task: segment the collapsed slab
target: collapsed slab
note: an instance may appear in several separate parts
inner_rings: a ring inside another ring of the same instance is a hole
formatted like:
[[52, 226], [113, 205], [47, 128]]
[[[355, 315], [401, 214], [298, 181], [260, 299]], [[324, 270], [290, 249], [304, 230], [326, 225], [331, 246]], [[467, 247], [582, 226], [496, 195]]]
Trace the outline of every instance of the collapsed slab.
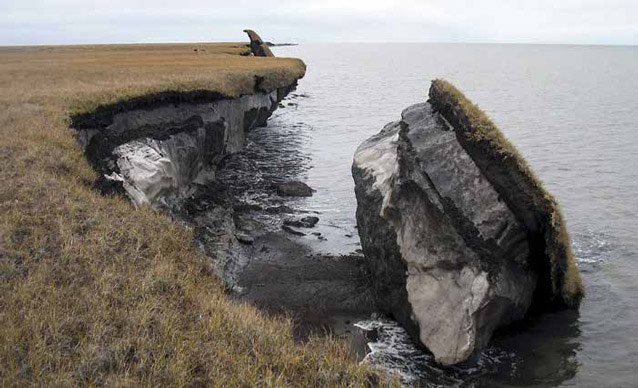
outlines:
[[250, 44], [251, 50], [254, 56], [267, 57], [274, 57], [274, 55], [268, 46], [264, 42], [260, 36], [254, 31], [249, 29], [243, 30], [248, 36], [250, 40]]
[[405, 326], [409, 333], [431, 351], [439, 364], [450, 365], [467, 361], [487, 344], [494, 330], [526, 316], [531, 310], [561, 307], [577, 307], [582, 295], [582, 287], [559, 211], [552, 197], [546, 193], [521, 158], [487, 118], [452, 86], [442, 81], [435, 81], [430, 91], [430, 102], [407, 107], [399, 121], [388, 124], [381, 132], [364, 142], [356, 151], [352, 168], [358, 205], [357, 218], [363, 250], [372, 274], [377, 302], [382, 311], [392, 315]]

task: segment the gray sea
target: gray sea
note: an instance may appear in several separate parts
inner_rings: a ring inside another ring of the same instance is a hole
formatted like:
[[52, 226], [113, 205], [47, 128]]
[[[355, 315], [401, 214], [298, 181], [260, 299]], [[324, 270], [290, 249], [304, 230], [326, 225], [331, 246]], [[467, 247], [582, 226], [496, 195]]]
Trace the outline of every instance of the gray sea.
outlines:
[[300, 81], [297, 91], [271, 119], [268, 130], [287, 134], [297, 157], [293, 158], [302, 179], [318, 191], [310, 198], [302, 206], [320, 213], [319, 231], [328, 239], [314, 242], [316, 249], [337, 255], [358, 249], [355, 215], [356, 204], [350, 170], [354, 150], [363, 140], [380, 131], [384, 124], [398, 119], [403, 108], [426, 100], [431, 79], [447, 78], [479, 105], [514, 143], [561, 204], [565, 214], [587, 293], [579, 313], [567, 312], [548, 314], [498, 333], [476, 368], [465, 370], [443, 370], [436, 367], [429, 356], [412, 345], [400, 326], [385, 317], [356, 322], [357, 327], [375, 330], [376, 337], [367, 344], [368, 353], [364, 360], [400, 374], [407, 383], [429, 387], [486, 386], [554, 387], [559, 386], [598, 387], [638, 387], [638, 47], [538, 45], [442, 44], [312, 44], [273, 48], [275, 55], [302, 58], [308, 66], [306, 77]]

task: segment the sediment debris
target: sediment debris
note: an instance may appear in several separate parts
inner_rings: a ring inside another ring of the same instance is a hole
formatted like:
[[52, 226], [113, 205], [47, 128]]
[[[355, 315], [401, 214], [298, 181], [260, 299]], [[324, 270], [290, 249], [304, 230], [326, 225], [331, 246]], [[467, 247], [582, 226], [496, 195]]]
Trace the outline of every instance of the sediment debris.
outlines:
[[558, 308], [577, 308], [583, 293], [580, 276], [571, 251], [569, 237], [556, 202], [544, 189], [522, 158], [488, 118], [448, 82], [437, 80], [432, 83], [429, 102], [413, 105], [404, 110], [400, 120], [389, 124], [378, 134], [365, 141], [356, 151], [352, 168], [358, 205], [357, 212], [358, 228], [364, 254], [372, 276], [374, 292], [379, 308], [403, 324], [412, 337], [430, 350], [439, 364], [450, 365], [471, 361], [486, 345], [495, 329], [525, 317], [528, 313]]
[[303, 182], [299, 181], [288, 181], [290, 182], [277, 183], [275, 186], [278, 195], [283, 196], [305, 197], [309, 197], [313, 195], [314, 190]]
[[268, 46], [261, 38], [257, 33], [249, 29], [244, 30], [244, 32], [247, 33], [251, 41], [250, 44], [251, 50], [254, 56], [267, 57], [274, 57], [274, 55]]
[[291, 234], [299, 236], [304, 236], [307, 234], [294, 228], [288, 225], [284, 224], [282, 226], [282, 230], [283, 230]]
[[319, 218], [315, 216], [306, 216], [301, 218], [291, 217], [287, 218], [282, 222], [286, 225], [297, 227], [311, 228], [315, 226], [318, 222]]

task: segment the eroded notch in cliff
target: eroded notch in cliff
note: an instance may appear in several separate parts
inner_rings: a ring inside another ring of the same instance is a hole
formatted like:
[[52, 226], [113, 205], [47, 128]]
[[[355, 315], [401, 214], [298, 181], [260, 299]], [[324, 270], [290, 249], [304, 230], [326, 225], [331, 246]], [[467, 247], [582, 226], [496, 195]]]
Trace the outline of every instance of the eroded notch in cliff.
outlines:
[[102, 192], [122, 192], [127, 194], [136, 205], [168, 205], [179, 202], [193, 193], [193, 184], [203, 184], [214, 179], [217, 165], [225, 156], [243, 150], [247, 131], [265, 125], [282, 98], [296, 86], [293, 84], [267, 92], [263, 91], [234, 98], [226, 98], [221, 94], [198, 91], [181, 93], [173, 92], [160, 93], [99, 107], [92, 111], [72, 117], [72, 127], [77, 133], [78, 142], [85, 147], [85, 155], [100, 175], [96, 185]]

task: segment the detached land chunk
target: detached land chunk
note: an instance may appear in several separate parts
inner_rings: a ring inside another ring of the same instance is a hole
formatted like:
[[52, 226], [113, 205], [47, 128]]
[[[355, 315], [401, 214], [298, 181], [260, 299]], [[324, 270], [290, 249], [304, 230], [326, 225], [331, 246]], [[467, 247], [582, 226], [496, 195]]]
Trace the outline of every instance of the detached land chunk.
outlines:
[[274, 55], [268, 46], [257, 33], [249, 29], [243, 30], [249, 37], [251, 41], [250, 46], [252, 52], [254, 56], [265, 57], [274, 57]]
[[374, 290], [380, 308], [400, 321], [414, 338], [427, 347], [441, 364], [452, 365], [471, 360], [486, 346], [495, 329], [525, 317], [528, 313], [561, 308], [577, 308], [583, 295], [583, 286], [570, 246], [570, 240], [556, 201], [542, 186], [520, 155], [488, 118], [448, 82], [437, 80], [432, 83], [429, 102], [411, 106], [404, 110], [400, 121], [390, 123], [378, 134], [365, 141], [356, 151], [352, 168], [358, 205], [357, 218], [362, 247], [374, 281]]

